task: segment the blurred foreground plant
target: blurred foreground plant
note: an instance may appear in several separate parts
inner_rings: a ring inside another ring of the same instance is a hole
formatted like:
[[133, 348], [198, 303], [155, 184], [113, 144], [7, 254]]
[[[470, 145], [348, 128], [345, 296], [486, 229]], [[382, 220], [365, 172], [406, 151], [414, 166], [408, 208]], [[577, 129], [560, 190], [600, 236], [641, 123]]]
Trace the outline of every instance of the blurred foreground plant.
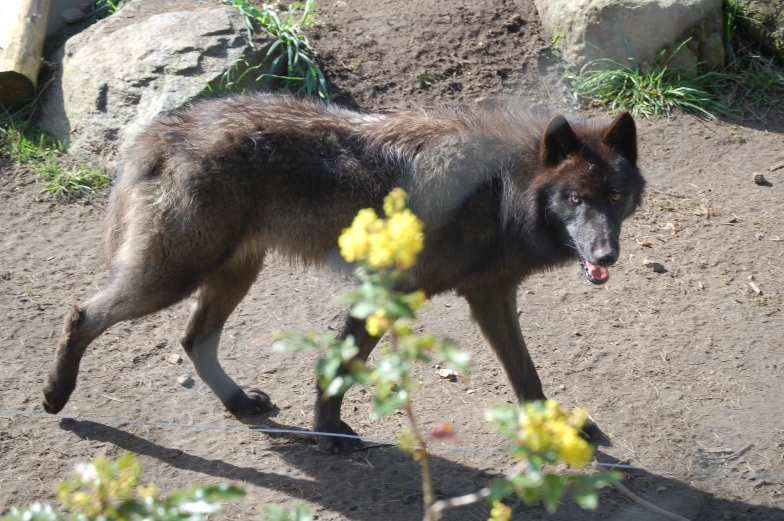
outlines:
[[[544, 470], [545, 465], [563, 463], [579, 470], [593, 459], [593, 448], [579, 435], [588, 415], [581, 411], [566, 413], [555, 401], [538, 402], [486, 411], [486, 419], [499, 431], [513, 439], [510, 451], [518, 462], [510, 471], [487, 487], [475, 493], [447, 500], [436, 501], [432, 483], [427, 441], [413, 412], [411, 395], [417, 386], [413, 373], [416, 362], [429, 363], [434, 355], [455, 371], [466, 373], [471, 357], [452, 341], [414, 333], [410, 324], [426, 297], [423, 291], [405, 292], [399, 288], [411, 288], [413, 279], [407, 271], [415, 266], [417, 257], [424, 245], [423, 224], [406, 205], [406, 193], [397, 187], [384, 200], [382, 217], [373, 209], [360, 210], [350, 227], [344, 230], [338, 241], [341, 254], [348, 262], [357, 263], [356, 273], [361, 285], [340, 298], [340, 302], [350, 306], [352, 316], [365, 320], [368, 333], [379, 338], [388, 332], [389, 341], [379, 345], [381, 355], [373, 368], [355, 357], [359, 351], [352, 336], [339, 341], [334, 334], [317, 334], [279, 333], [284, 348], [316, 348], [326, 352], [317, 365], [317, 377], [325, 398], [342, 394], [354, 383], [374, 385], [373, 411], [376, 419], [402, 409], [409, 421], [409, 428], [398, 434], [398, 446], [420, 463], [423, 478], [425, 521], [439, 520], [446, 509], [483, 501], [492, 503], [491, 521], [508, 520], [512, 510], [499, 501], [514, 492], [529, 504], [541, 500], [549, 511], [553, 511], [568, 490], [582, 508], [596, 508], [598, 497], [596, 491], [617, 478], [617, 473], [601, 472], [591, 475], [549, 473]], [[441, 439], [454, 437], [454, 427], [448, 423], [443, 423], [430, 432], [429, 437]]]
[[233, 500], [245, 496], [244, 490], [231, 485], [197, 486], [186, 492], [175, 492], [167, 496], [160, 496], [158, 488], [153, 484], [140, 484], [139, 479], [141, 464], [133, 454], [127, 454], [116, 460], [111, 460], [101, 455], [91, 463], [77, 465], [75, 479], [60, 484], [57, 489], [57, 496], [61, 500], [64, 511], [56, 510], [48, 505], [36, 503], [23, 509], [12, 508], [0, 521], [201, 521], [221, 511], [220, 501]]

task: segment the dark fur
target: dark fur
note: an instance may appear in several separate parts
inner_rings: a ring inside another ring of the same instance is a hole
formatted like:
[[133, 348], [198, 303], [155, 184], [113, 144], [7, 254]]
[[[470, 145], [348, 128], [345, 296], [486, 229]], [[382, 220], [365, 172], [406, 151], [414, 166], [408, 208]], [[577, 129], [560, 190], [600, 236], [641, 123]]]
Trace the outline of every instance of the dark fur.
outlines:
[[[413, 270], [414, 287], [423, 288], [429, 296], [453, 290], [468, 299], [473, 315], [504, 366], [519, 399], [544, 399], [539, 379], [525, 347], [516, 314], [516, 288], [527, 275], [585, 257], [592, 262], [608, 251], [617, 257], [619, 224], [637, 208], [645, 184], [636, 166], [637, 152], [635, 124], [628, 114], [620, 114], [608, 127], [566, 122], [564, 118], [511, 103], [436, 112], [400, 112], [381, 116], [365, 115], [283, 96], [251, 95], [203, 102], [156, 121], [140, 138], [124, 159], [121, 177], [112, 191], [104, 241], [112, 275], [105, 289], [70, 314], [44, 394], [44, 407], [52, 413], [61, 410], [75, 387], [79, 361], [88, 344], [114, 323], [152, 313], [199, 290], [199, 300], [182, 341], [198, 372], [228, 408], [240, 414], [268, 410], [270, 401], [262, 392], [243, 392], [219, 367], [216, 344], [224, 322], [255, 280], [266, 253], [274, 250], [309, 263], [340, 262], [335, 242], [361, 208], [381, 209], [383, 197], [397, 185], [408, 191], [410, 208], [425, 221], [425, 248]], [[315, 428], [320, 431], [351, 432], [340, 420], [340, 398], [317, 402]], [[349, 319], [342, 335], [354, 335], [365, 358], [379, 340], [366, 334], [363, 321]], [[318, 440], [325, 450], [343, 450], [352, 445], [337, 437]], [[577, 206], [569, 198], [578, 193], [585, 201]], [[615, 204], [608, 199], [616, 191], [624, 197]]]

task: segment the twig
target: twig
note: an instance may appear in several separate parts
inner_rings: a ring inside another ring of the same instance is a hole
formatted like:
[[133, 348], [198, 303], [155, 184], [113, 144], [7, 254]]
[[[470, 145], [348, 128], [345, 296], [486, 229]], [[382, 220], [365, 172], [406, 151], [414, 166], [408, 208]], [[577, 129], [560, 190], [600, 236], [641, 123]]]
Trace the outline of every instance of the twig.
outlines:
[[417, 439], [419, 446], [416, 450], [419, 459], [422, 472], [424, 495], [424, 508], [425, 512], [424, 521], [438, 521], [439, 516], [437, 516], [433, 508], [434, 496], [429, 458], [426, 442], [420, 432], [409, 401], [405, 406], [405, 411], [409, 419], [414, 437]]
[[[431, 506], [436, 520], [440, 519], [446, 509], [463, 506], [465, 506], [483, 501], [492, 495], [491, 487], [485, 487], [478, 491], [460, 496], [438, 501]], [[505, 474], [505, 478], [510, 481], [523, 472], [528, 464], [527, 460], [521, 460]]]
[[613, 483], [616, 488], [630, 499], [636, 503], [653, 512], [673, 521], [689, 521], [687, 518], [663, 509], [643, 499], [632, 492], [618, 481]]

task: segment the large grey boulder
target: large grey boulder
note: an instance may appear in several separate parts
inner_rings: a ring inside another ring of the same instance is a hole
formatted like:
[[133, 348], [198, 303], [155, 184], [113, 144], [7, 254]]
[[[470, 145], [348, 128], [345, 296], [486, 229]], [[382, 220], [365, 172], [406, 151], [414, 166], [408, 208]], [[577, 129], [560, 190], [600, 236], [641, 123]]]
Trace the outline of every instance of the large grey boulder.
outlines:
[[698, 62], [706, 62], [715, 69], [723, 66], [725, 58], [722, 37], [722, 0], [534, 0], [544, 27], [564, 59], [568, 62], [581, 65], [593, 60], [607, 58], [626, 65], [635, 65], [631, 60], [644, 69], [664, 50], [672, 51], [691, 36], [691, 41], [672, 58], [671, 63], [688, 69]]
[[784, 59], [784, 0], [737, 0], [740, 11], [737, 19], [738, 25], [750, 35], [759, 41], [765, 51]]
[[[245, 23], [235, 9], [206, 2], [186, 1], [132, 0], [119, 13], [97, 23], [67, 41], [56, 57], [62, 60], [60, 73], [44, 104], [40, 126], [65, 143], [70, 154], [84, 161], [110, 167], [117, 154], [130, 145], [141, 130], [160, 114], [180, 107], [202, 92], [208, 83], [218, 84], [223, 76], [243, 55], [250, 65], [262, 63], [272, 42], [271, 36], [254, 38], [255, 48], [249, 44]], [[181, 9], [165, 12], [166, 7]]]

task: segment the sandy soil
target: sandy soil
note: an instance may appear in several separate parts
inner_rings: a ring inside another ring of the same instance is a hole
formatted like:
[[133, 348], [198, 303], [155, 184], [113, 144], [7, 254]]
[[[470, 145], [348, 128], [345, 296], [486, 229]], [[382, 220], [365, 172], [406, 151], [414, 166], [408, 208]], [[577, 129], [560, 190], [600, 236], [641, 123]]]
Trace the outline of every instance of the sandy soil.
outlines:
[[[528, 279], [519, 290], [520, 322], [548, 394], [564, 403], [587, 406], [610, 440], [599, 451], [600, 461], [629, 463], [652, 469], [629, 473], [626, 486], [655, 503], [694, 520], [784, 520], [784, 349], [782, 319], [784, 212], [784, 169], [768, 170], [784, 160], [784, 115], [731, 123], [706, 121], [683, 115], [639, 123], [641, 165], [651, 186], [644, 206], [624, 227], [621, 258], [608, 284], [598, 287], [585, 282], [578, 265]], [[97, 455], [133, 451], [143, 459], [146, 477], [168, 490], [200, 482], [234, 481], [246, 486], [250, 496], [227, 510], [232, 519], [258, 518], [263, 504], [307, 502], [319, 520], [406, 521], [422, 518], [419, 468], [395, 448], [374, 448], [363, 456], [326, 456], [307, 443], [236, 430], [224, 431], [49, 419], [0, 414], [0, 510], [37, 500], [51, 500], [53, 487], [75, 463]], [[321, 0], [321, 26], [312, 32], [336, 101], [370, 110], [475, 100], [496, 94], [523, 93], [557, 106], [563, 99], [553, 80], [554, 68], [532, 4], [500, 0], [422, 2]], [[84, 202], [59, 205], [37, 201], [39, 189], [29, 173], [0, 162], [0, 347], [0, 408], [40, 412], [40, 390], [67, 307], [92, 295], [107, 276], [101, 253], [101, 229], [106, 193]], [[188, 312], [188, 302], [144, 319], [115, 326], [95, 343], [83, 362], [80, 384], [63, 414], [98, 418], [244, 427], [224, 411], [202, 382], [185, 389], [176, 377], [194, 374], [187, 361], [171, 365]], [[302, 269], [273, 258], [248, 296], [231, 318], [224, 336], [223, 357], [226, 370], [244, 384], [262, 386], [281, 409], [274, 418], [259, 418], [260, 425], [310, 427], [315, 357], [311, 354], [273, 352], [269, 332], [280, 329], [317, 330], [340, 327], [342, 309], [332, 300], [351, 283], [325, 271]], [[425, 427], [452, 420], [461, 437], [460, 449], [503, 450], [504, 440], [483, 428], [482, 409], [514, 397], [503, 372], [469, 317], [466, 303], [452, 296], [436, 298], [419, 323], [428, 331], [456, 339], [475, 356], [471, 375], [456, 383], [438, 378], [431, 366], [417, 371], [426, 391], [415, 397], [415, 409]], [[502, 455], [438, 450], [433, 464], [438, 493], [445, 497], [478, 489], [511, 463]], [[567, 501], [555, 516], [512, 500], [514, 519], [658, 520], [613, 490], [606, 490], [598, 512], [587, 515]], [[404, 422], [402, 415], [371, 421], [369, 397], [363, 389], [352, 389], [343, 408], [346, 421], [367, 438], [390, 439]], [[450, 512], [449, 520], [487, 519], [484, 505]], [[764, 172], [773, 186], [755, 186], [751, 173]], [[646, 258], [663, 264], [667, 272], [656, 273], [642, 265]]]

